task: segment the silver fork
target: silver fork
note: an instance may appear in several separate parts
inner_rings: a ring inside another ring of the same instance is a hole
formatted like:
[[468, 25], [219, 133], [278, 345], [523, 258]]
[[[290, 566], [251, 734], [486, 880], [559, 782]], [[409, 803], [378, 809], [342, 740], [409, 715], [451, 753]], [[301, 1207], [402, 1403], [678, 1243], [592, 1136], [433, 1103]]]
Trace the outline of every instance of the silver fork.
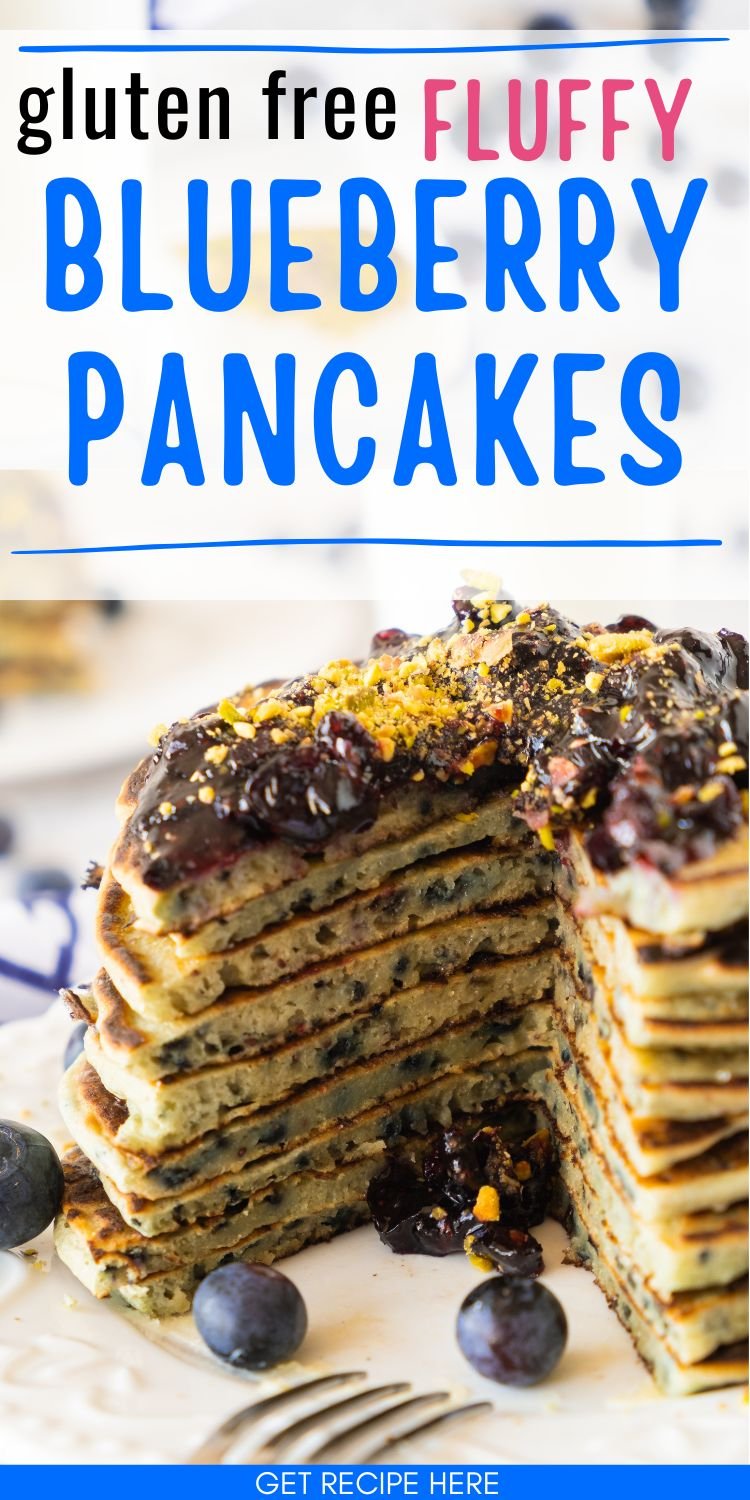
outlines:
[[[314, 1396], [314, 1404], [300, 1416], [277, 1427], [275, 1431], [241, 1459], [242, 1463], [275, 1463], [301, 1439], [311, 1433], [318, 1433], [323, 1440], [316, 1447], [305, 1452], [304, 1462], [333, 1460], [342, 1445], [372, 1433], [374, 1442], [357, 1455], [357, 1462], [372, 1461], [400, 1443], [461, 1417], [492, 1409], [490, 1402], [483, 1401], [455, 1404], [449, 1392], [439, 1391], [413, 1395], [410, 1382], [395, 1382], [374, 1386], [333, 1401], [329, 1401], [329, 1391], [368, 1379], [364, 1371], [329, 1374], [304, 1381], [261, 1400], [239, 1411], [222, 1423], [188, 1459], [189, 1464], [208, 1465], [222, 1462], [240, 1437], [309, 1396]], [[431, 1404], [444, 1408], [422, 1421], [404, 1427], [399, 1420], [403, 1414]], [[377, 1409], [349, 1422], [349, 1415], [373, 1404]]]

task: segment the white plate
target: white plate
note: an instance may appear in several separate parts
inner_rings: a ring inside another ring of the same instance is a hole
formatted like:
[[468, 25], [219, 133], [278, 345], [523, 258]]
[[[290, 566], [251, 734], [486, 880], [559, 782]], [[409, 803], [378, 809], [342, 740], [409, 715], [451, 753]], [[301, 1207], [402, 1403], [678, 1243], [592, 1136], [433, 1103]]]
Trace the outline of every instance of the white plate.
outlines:
[[[452, 1331], [457, 1308], [479, 1274], [458, 1256], [443, 1261], [392, 1256], [369, 1227], [296, 1256], [284, 1265], [305, 1296], [311, 1324], [300, 1362], [306, 1373], [361, 1368], [376, 1380], [409, 1379], [421, 1390], [444, 1388], [492, 1399], [496, 1410], [402, 1448], [396, 1455], [401, 1462], [572, 1463], [745, 1463], [747, 1406], [739, 1389], [673, 1401], [657, 1396], [621, 1327], [586, 1272], [561, 1265], [564, 1235], [551, 1223], [542, 1230], [547, 1268], [545, 1279], [564, 1304], [570, 1327], [569, 1346], [556, 1374], [535, 1390], [514, 1391], [477, 1378], [459, 1353]], [[226, 1373], [205, 1354], [189, 1317], [152, 1324], [118, 1314], [110, 1303], [96, 1303], [52, 1255], [49, 1231], [39, 1239], [37, 1260], [0, 1253], [0, 1448], [4, 1462], [179, 1462], [223, 1418], [277, 1383]], [[44, 1017], [0, 1027], [0, 1113], [34, 1124], [61, 1146], [65, 1137], [54, 1100], [68, 1022], [57, 1005]]]
[[0, 784], [53, 775], [58, 777], [108, 764], [133, 762], [148, 750], [147, 736], [156, 723], [173, 721], [271, 674], [289, 677], [330, 657], [364, 650], [371, 634], [371, 606], [366, 602], [239, 602], [138, 602], [129, 604], [123, 617], [92, 631], [91, 691], [23, 699], [2, 704]]

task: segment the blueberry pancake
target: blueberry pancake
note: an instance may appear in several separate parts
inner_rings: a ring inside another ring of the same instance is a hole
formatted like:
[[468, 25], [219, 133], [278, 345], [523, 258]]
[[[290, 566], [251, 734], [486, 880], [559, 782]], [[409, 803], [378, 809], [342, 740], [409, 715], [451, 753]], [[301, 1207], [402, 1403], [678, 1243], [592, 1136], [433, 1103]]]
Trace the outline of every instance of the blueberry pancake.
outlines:
[[[449, 1122], [454, 1112], [463, 1113], [527, 1089], [530, 1076], [544, 1063], [544, 1054], [534, 1050], [516, 1055], [499, 1073], [485, 1032], [482, 1063], [441, 1070], [435, 1046], [421, 1056], [417, 1065], [399, 1066], [412, 1054], [408, 1051], [383, 1063], [369, 1062], [330, 1083], [322, 1080], [288, 1101], [283, 1109], [262, 1110], [253, 1115], [239, 1114], [220, 1131], [205, 1134], [156, 1156], [122, 1149], [116, 1137], [124, 1116], [123, 1105], [110, 1095], [82, 1056], [66, 1073], [61, 1090], [61, 1108], [72, 1133], [113, 1190], [111, 1196], [127, 1222], [140, 1229], [139, 1215], [155, 1218], [164, 1211], [174, 1218], [189, 1215], [195, 1202], [223, 1191], [243, 1191], [246, 1178], [265, 1172], [274, 1177], [294, 1169], [300, 1158], [309, 1155], [311, 1162], [337, 1161], [362, 1140], [390, 1140], [415, 1131], [426, 1131], [431, 1121]], [[352, 1117], [350, 1100], [366, 1092], [381, 1100]], [[479, 1042], [476, 1028], [471, 1028], [465, 1050], [476, 1056]], [[447, 1039], [452, 1063], [459, 1047], [456, 1037]]]
[[454, 1141], [510, 1129], [508, 1109], [530, 1108], [546, 1146], [513, 1189], [533, 1199], [539, 1170], [571, 1235], [571, 1256], [590, 1268], [662, 1389], [683, 1394], [743, 1378], [747, 1260], [747, 644], [731, 632], [664, 631], [637, 617], [580, 628], [546, 605], [530, 610], [485, 594], [456, 599], [450, 629], [421, 639], [383, 631], [363, 664], [341, 659], [290, 683], [249, 690], [158, 733], [153, 751], [128, 778], [119, 801], [120, 829], [100, 885], [97, 932], [102, 968], [89, 985], [66, 994], [72, 1014], [89, 1022], [85, 1050], [62, 1080], [61, 1107], [77, 1146], [65, 1163], [66, 1193], [57, 1228], [58, 1251], [96, 1296], [113, 1295], [154, 1316], [185, 1310], [200, 1278], [226, 1258], [273, 1260], [363, 1222], [404, 1161], [435, 1163], [446, 1131]]
[[419, 927], [432, 927], [446, 918], [490, 907], [508, 907], [550, 890], [553, 879], [549, 856], [542, 850], [522, 850], [514, 860], [503, 846], [489, 840], [476, 843], [462, 853], [427, 859], [411, 868], [394, 873], [373, 890], [354, 895], [319, 914], [295, 916], [291, 921], [270, 927], [255, 938], [232, 944], [223, 950], [180, 958], [173, 947], [142, 931], [128, 898], [105, 878], [99, 898], [99, 945], [106, 969], [131, 1007], [143, 1015], [167, 1019], [200, 1011], [229, 988], [269, 986], [293, 974], [310, 971], [325, 958], [365, 952], [383, 939], [407, 938]]
[[531, 958], [551, 946], [558, 924], [553, 900], [535, 906], [479, 910], [374, 945], [367, 950], [316, 963], [299, 974], [267, 987], [230, 989], [197, 1014], [166, 1020], [144, 1018], [133, 1011], [115, 988], [105, 969], [99, 972], [90, 986], [65, 993], [69, 1005], [82, 1019], [96, 1022], [99, 1043], [107, 1055], [141, 1077], [161, 1080], [222, 1059], [255, 1056], [336, 1020], [368, 1011], [394, 994], [446, 978], [473, 964], [527, 953]]
[[[110, 1093], [124, 1102], [127, 1114], [117, 1135], [123, 1147], [156, 1152], [183, 1142], [191, 1135], [217, 1129], [240, 1112], [250, 1113], [283, 1103], [320, 1078], [332, 1082], [375, 1056], [384, 1068], [392, 1058], [394, 1077], [402, 1065], [405, 1047], [410, 1077], [419, 1071], [419, 1049], [427, 1038], [450, 1058], [450, 1032], [460, 1039], [467, 1028], [484, 1027], [485, 1041], [511, 1052], [543, 1044], [551, 1021], [551, 1005], [544, 998], [551, 978], [547, 949], [540, 954], [478, 966], [466, 973], [390, 996], [377, 1010], [332, 1023], [275, 1049], [272, 1068], [266, 1054], [249, 1059], [223, 1061], [197, 1070], [154, 1081], [141, 1078], [127, 1067], [111, 1061], [99, 1046], [95, 1028], [89, 1028], [86, 1038], [86, 1057]], [[367, 1068], [362, 1072], [363, 1108], [372, 1102]]]

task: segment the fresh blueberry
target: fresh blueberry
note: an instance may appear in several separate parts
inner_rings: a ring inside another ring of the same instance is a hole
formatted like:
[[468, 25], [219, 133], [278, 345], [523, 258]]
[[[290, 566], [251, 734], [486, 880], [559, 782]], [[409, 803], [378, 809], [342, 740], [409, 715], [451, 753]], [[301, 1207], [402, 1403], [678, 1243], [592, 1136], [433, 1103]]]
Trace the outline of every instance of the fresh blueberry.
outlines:
[[235, 1262], [221, 1266], [212, 1272], [200, 1283], [193, 1304], [195, 1322], [199, 1333], [213, 1353], [235, 1367], [254, 1370], [266, 1369], [291, 1358], [303, 1341], [307, 1328], [307, 1315], [303, 1298], [294, 1284], [284, 1275], [273, 1268], [244, 1262]]
[[10, 1121], [0, 1121], [0, 1250], [14, 1248], [34, 1238], [44, 1230], [55, 1216], [61, 1204], [63, 1188], [63, 1173], [57, 1154], [48, 1140], [33, 1128]]
[[680, 29], [685, 23], [694, 7], [694, 0], [646, 0], [647, 6], [653, 17], [652, 25], [657, 29]]
[[569, 17], [557, 12], [542, 12], [531, 16], [525, 23], [525, 29], [532, 30], [550, 31], [571, 29], [573, 22]]
[[0, 817], [0, 857], [7, 855], [11, 852], [15, 841], [15, 835], [13, 826], [9, 819], [5, 817]]
[[65, 871], [55, 868], [37, 868], [26, 871], [20, 876], [18, 884], [18, 893], [21, 900], [27, 900], [32, 897], [44, 895], [61, 896], [67, 896], [73, 890], [73, 883], [69, 875]]
[[462, 1352], [469, 1362], [481, 1375], [500, 1383], [519, 1386], [534, 1385], [546, 1378], [559, 1362], [567, 1342], [567, 1323], [563, 1309], [557, 1298], [540, 1282], [514, 1276], [492, 1276], [474, 1289], [462, 1303], [457, 1319], [457, 1339]]
[[85, 1037], [88, 1026], [88, 1022], [82, 1021], [75, 1024], [69, 1036], [65, 1049], [63, 1059], [63, 1067], [66, 1072], [83, 1050]]

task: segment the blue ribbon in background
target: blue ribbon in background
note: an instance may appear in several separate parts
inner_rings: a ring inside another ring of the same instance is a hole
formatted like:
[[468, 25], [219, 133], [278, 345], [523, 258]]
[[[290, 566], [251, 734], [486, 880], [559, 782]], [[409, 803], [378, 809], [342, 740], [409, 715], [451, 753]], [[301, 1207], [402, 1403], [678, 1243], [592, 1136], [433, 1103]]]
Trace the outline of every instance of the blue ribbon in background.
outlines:
[[21, 901], [21, 905], [30, 911], [41, 901], [53, 901], [66, 919], [67, 930], [56, 955], [52, 971], [47, 973], [5, 957], [0, 952], [0, 981], [4, 979], [25, 985], [36, 990], [53, 994], [73, 982], [74, 955], [78, 934], [78, 923], [71, 905], [71, 893], [41, 891]]

